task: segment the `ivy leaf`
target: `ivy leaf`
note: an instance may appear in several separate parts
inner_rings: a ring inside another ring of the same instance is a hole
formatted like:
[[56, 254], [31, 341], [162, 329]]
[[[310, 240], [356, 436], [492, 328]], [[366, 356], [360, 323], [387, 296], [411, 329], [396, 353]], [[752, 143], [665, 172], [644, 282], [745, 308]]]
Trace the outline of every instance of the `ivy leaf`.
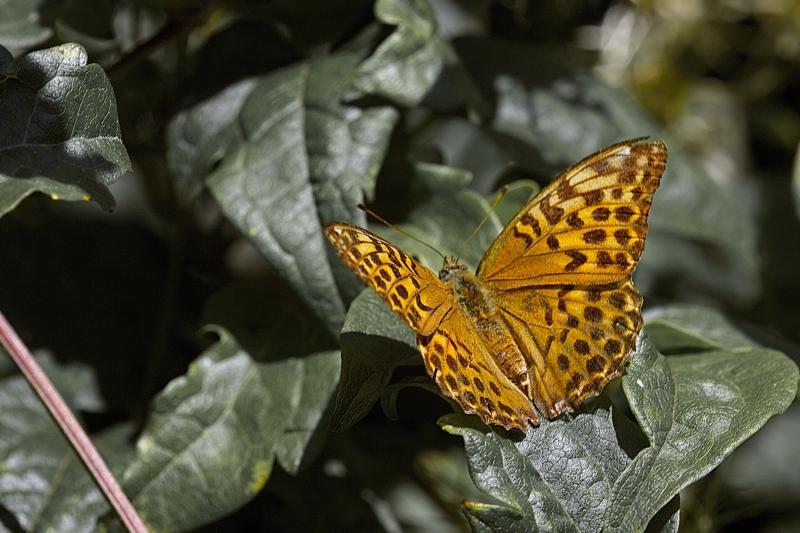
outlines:
[[[301, 359], [289, 359], [272, 363], [255, 363], [226, 330], [217, 329], [221, 339], [192, 364], [187, 374], [175, 379], [154, 399], [150, 417], [136, 445], [136, 456], [124, 473], [123, 484], [144, 521], [151, 529], [161, 531], [183, 531], [197, 527], [230, 513], [254, 497], [269, 479], [275, 458], [289, 473], [295, 473], [306, 458], [306, 447], [317, 430], [337, 383], [340, 364], [338, 352], [323, 352]], [[182, 506], [168, 505], [172, 501], [182, 501]]]
[[107, 187], [132, 168], [120, 135], [115, 98], [110, 83], [101, 67], [95, 64], [88, 65], [86, 52], [80, 45], [69, 44], [30, 53], [15, 63], [9, 52], [0, 46], [0, 115], [5, 126], [0, 134], [0, 216], [11, 210], [28, 195], [37, 191], [50, 195], [53, 199], [76, 200], [92, 200], [108, 211], [115, 209], [115, 202]]

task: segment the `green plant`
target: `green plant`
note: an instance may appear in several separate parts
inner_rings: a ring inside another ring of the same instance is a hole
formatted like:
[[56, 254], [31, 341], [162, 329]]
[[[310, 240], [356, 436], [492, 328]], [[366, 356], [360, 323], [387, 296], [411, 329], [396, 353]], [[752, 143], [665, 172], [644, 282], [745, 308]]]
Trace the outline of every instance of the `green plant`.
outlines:
[[[708, 474], [772, 416], [786, 410], [797, 393], [798, 367], [781, 352], [754, 343], [714, 308], [681, 302], [680, 293], [725, 309], [750, 306], [760, 292], [755, 224], [700, 167], [671, 143], [667, 170], [651, 212], [647, 246], [634, 278], [649, 307], [644, 333], [621, 381], [574, 413], [531, 429], [525, 436], [483, 426], [475, 418], [447, 411], [421, 368], [412, 333], [340, 263], [322, 234], [322, 223], [339, 220], [368, 225], [355, 203], [364, 202], [444, 253], [456, 253], [488, 211], [496, 187], [511, 182], [508, 194], [460, 257], [473, 268], [495, 234], [546, 179], [595, 150], [622, 139], [664, 133], [627, 95], [573, 66], [549, 49], [480, 38], [446, 41], [426, 1], [379, 0], [370, 23], [371, 3], [333, 3], [317, 12], [309, 6], [117, 5], [106, 13], [115, 37], [92, 40], [79, 31], [81, 3], [60, 6], [59, 16], [107, 67], [110, 80], [78, 44], [62, 44], [14, 57], [0, 47], [0, 280], [0, 309], [35, 347], [51, 345], [60, 359], [85, 361], [61, 365], [41, 353], [42, 364], [73, 410], [82, 411], [103, 455], [151, 531], [229, 530], [250, 521], [265, 529], [313, 531], [459, 531], [471, 526], [473, 531], [677, 531], [680, 490]], [[7, 529], [70, 531], [115, 530], [120, 527], [21, 377], [5, 366], [0, 393], [0, 520]], [[145, 185], [159, 235], [92, 217], [30, 193], [42, 192], [54, 199], [91, 200], [107, 211], [116, 205], [109, 188], [132, 166]], [[42, 45], [52, 34], [45, 23], [0, 31], [0, 42], [18, 48]], [[437, 270], [439, 256], [387, 228], [369, 226]], [[36, 4], [5, 5], [7, 20], [28, 20]], [[347, 15], [339, 26], [326, 19], [337, 7]], [[378, 401], [396, 423], [370, 411]], [[134, 20], [141, 35], [121, 31]]]

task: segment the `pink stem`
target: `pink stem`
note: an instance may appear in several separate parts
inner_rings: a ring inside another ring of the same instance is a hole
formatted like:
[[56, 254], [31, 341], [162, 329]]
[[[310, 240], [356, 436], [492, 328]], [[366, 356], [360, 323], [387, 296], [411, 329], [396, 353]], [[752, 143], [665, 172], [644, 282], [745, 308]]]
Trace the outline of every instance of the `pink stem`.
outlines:
[[123, 524], [129, 533], [148, 533], [146, 527], [86, 433], [48, 378], [2, 313], [0, 311], [0, 341], [35, 391], [90, 473]]

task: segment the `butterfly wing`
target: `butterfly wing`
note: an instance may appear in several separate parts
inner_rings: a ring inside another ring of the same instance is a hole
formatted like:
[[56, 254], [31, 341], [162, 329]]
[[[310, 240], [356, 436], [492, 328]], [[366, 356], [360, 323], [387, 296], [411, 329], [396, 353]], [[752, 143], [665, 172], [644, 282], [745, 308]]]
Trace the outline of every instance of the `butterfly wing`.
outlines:
[[528, 422], [539, 423], [529, 399], [500, 370], [466, 314], [458, 305], [450, 288], [431, 271], [394, 245], [359, 227], [343, 223], [330, 223], [325, 226], [325, 234], [347, 266], [374, 289], [393, 311], [417, 333], [417, 343], [429, 375], [433, 377], [444, 393], [458, 402], [466, 413], [476, 413], [486, 422], [527, 430]]
[[418, 334], [429, 335], [437, 328], [446, 314], [450, 312], [455, 302], [451, 291], [434, 273], [397, 247], [374, 234], [357, 226], [344, 223], [335, 222], [325, 225], [325, 234], [344, 263], [367, 284], [372, 287], [397, 315]]
[[610, 146], [576, 164], [545, 188], [514, 217], [486, 252], [477, 270], [477, 277], [498, 290], [547, 285], [590, 285], [616, 282], [631, 274], [643, 250], [647, 229], [647, 217], [654, 193], [658, 186], [666, 164], [667, 150], [663, 142], [640, 143], [634, 140]]
[[633, 286], [630, 276], [644, 248], [650, 206], [666, 164], [667, 150], [663, 142], [641, 143], [635, 140], [611, 146], [574, 165], [543, 190], [518, 213], [486, 252], [476, 273], [492, 294], [503, 321], [507, 324], [527, 362], [529, 377], [529, 396], [540, 411], [550, 418], [571, 410], [588, 396], [598, 394], [609, 380], [622, 373], [624, 362], [635, 347], [635, 339], [642, 326], [641, 310], [642, 298]]
[[524, 393], [502, 373], [484, 342], [477, 333], [470, 319], [462, 309], [454, 307], [453, 311], [442, 322], [439, 328], [430, 336], [418, 336], [417, 342], [428, 373], [446, 395], [456, 400], [467, 414], [477, 414], [485, 423], [501, 425], [507, 429], [518, 428], [527, 431], [529, 423], [538, 424], [538, 418], [530, 401]]
[[549, 418], [571, 411], [589, 396], [599, 394], [608, 381], [622, 374], [624, 363], [635, 348], [636, 337], [643, 324], [641, 313], [642, 298], [628, 277], [620, 282], [592, 287], [554, 286], [533, 290], [518, 289], [503, 296], [508, 301], [515, 301], [515, 305], [498, 306], [499, 314], [511, 330], [517, 332], [515, 339], [527, 362], [529, 377], [530, 397], [537, 408]]

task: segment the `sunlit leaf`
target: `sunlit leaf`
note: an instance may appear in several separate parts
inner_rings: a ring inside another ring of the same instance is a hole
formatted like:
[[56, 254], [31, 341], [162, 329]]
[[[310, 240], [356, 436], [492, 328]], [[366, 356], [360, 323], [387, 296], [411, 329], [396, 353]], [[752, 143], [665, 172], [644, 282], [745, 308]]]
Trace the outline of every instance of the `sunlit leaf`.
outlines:
[[88, 64], [85, 50], [77, 44], [64, 44], [56, 47], [31, 53], [15, 62], [6, 50], [0, 46], [0, 114], [5, 125], [0, 131], [0, 216], [8, 212], [27, 196], [37, 191], [50, 195], [53, 199], [94, 201], [107, 210], [115, 209], [115, 202], [107, 187], [132, 167], [121, 138], [116, 109], [116, 101], [109, 80], [97, 64]]

